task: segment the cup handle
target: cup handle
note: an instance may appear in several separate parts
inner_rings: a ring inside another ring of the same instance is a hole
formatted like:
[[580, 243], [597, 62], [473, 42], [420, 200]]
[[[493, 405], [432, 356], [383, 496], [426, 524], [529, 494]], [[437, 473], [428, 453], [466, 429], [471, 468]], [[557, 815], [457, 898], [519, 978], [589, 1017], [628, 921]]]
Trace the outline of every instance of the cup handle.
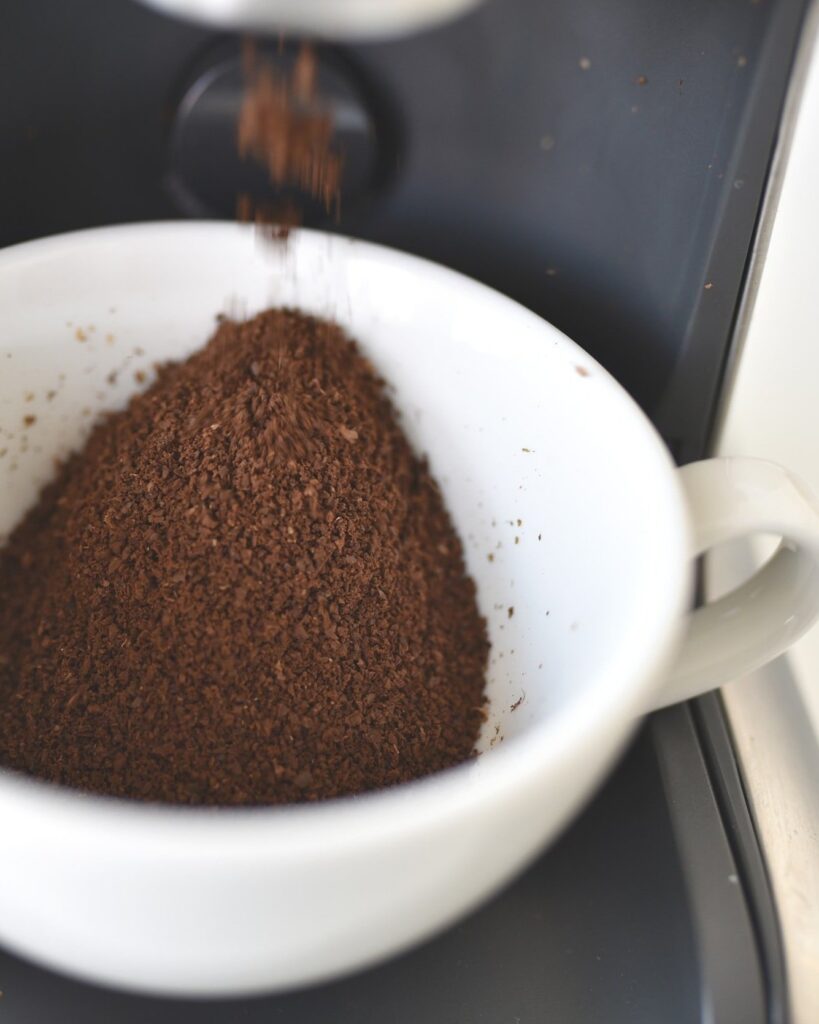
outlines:
[[716, 601], [701, 606], [690, 614], [687, 632], [678, 658], [665, 687], [654, 702], [656, 708], [694, 697], [753, 671], [775, 658], [801, 637], [819, 616], [819, 504], [803, 483], [783, 468], [768, 461], [743, 458], [714, 458], [685, 466], [678, 472], [689, 508], [693, 540], [692, 558], [704, 554], [715, 546], [732, 539], [759, 533], [778, 535], [783, 539], [771, 559], [742, 585]]

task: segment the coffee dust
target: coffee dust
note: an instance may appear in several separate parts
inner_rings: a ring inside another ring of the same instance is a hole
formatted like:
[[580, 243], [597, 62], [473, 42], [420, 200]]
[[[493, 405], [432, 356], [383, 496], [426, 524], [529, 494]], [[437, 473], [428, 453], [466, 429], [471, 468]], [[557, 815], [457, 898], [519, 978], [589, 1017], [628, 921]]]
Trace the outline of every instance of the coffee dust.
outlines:
[[[280, 187], [295, 186], [324, 205], [326, 211], [340, 214], [342, 159], [334, 144], [334, 117], [318, 92], [316, 52], [309, 43], [302, 43], [290, 74], [286, 74], [259, 55], [254, 41], [246, 40], [243, 51], [243, 67], [245, 86], [237, 124], [237, 144], [240, 158], [257, 160], [266, 170], [271, 184]], [[288, 229], [301, 224], [301, 211], [292, 198], [260, 203], [248, 194], [241, 194], [237, 202], [237, 217], [240, 221], [253, 222], [286, 239]]]
[[148, 389], [95, 427], [83, 451], [69, 458], [0, 553], [0, 763], [29, 774], [99, 794], [184, 804], [251, 805], [320, 800], [390, 786], [470, 759], [484, 715], [484, 678], [489, 644], [458, 540], [427, 465], [413, 454], [374, 369], [336, 325], [289, 311], [275, 309], [244, 323], [222, 320], [209, 344], [186, 362], [163, 366]]

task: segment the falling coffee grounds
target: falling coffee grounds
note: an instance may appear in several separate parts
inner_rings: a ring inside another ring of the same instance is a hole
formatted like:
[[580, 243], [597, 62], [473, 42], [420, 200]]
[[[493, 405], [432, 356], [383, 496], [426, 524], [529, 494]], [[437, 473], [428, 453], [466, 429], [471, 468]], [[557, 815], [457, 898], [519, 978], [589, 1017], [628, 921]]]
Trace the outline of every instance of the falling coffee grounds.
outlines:
[[223, 320], [205, 348], [183, 363], [164, 365], [152, 387], [95, 427], [83, 451], [67, 459], [0, 555], [0, 763], [27, 773], [88, 791], [144, 800], [209, 805], [270, 804], [317, 800], [386, 787], [446, 768], [471, 757], [482, 720], [488, 642], [460, 544], [426, 464], [411, 451], [381, 381], [355, 345], [332, 323], [276, 309], [243, 323]]
[[[258, 52], [254, 40], [246, 40], [243, 50], [244, 91], [237, 124], [237, 145], [240, 158], [254, 160], [266, 169], [271, 184], [279, 190], [295, 186], [305, 195], [321, 202], [326, 212], [334, 211], [337, 220], [340, 215], [343, 159], [336, 147], [334, 117], [331, 106], [319, 92], [316, 53], [309, 43], [302, 43], [290, 74], [284, 74]], [[286, 240], [290, 228], [302, 223], [302, 209], [294, 197], [263, 201], [245, 192], [237, 199], [237, 218], [243, 222], [255, 222], [259, 229], [279, 240]]]

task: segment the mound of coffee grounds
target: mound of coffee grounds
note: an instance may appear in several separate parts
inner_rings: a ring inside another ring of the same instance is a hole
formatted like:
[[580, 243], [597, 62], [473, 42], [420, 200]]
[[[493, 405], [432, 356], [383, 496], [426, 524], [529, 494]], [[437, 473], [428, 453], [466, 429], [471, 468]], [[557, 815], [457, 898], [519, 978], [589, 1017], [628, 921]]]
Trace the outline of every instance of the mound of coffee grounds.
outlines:
[[487, 638], [458, 541], [434, 481], [401, 432], [381, 380], [337, 325], [278, 309], [243, 323], [222, 321], [207, 346], [185, 362], [164, 366], [151, 388], [96, 426], [84, 450], [67, 461], [0, 554], [0, 762], [18, 770], [85, 790], [137, 799], [192, 804], [271, 804], [327, 798], [385, 787], [454, 765], [471, 757], [483, 714]]

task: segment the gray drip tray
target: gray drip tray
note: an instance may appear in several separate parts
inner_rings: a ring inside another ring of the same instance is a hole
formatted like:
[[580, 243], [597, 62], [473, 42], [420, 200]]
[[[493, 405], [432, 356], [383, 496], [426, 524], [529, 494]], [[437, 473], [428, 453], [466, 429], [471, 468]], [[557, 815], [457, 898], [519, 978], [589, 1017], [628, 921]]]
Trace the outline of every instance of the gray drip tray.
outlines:
[[[680, 708], [657, 715], [641, 734], [604, 789], [559, 842], [501, 895], [435, 940], [380, 967], [334, 983], [281, 996], [214, 1002], [161, 1000], [116, 993], [66, 979], [6, 954], [0, 954], [0, 1017], [4, 1024], [188, 1024], [260, 1024], [278, 1020], [291, 1024], [521, 1024], [552, 1021], [567, 1024], [688, 1024], [705, 1019], [708, 1005], [714, 1012], [713, 1020], [755, 1024], [766, 1019], [748, 913], [741, 885], [722, 884], [735, 870], [688, 710]], [[706, 930], [721, 921], [732, 921], [734, 940], [703, 973], [699, 961]], [[678, 827], [691, 828], [696, 816], [704, 857], [689, 859], [676, 837]], [[690, 888], [713, 894], [705, 922], [688, 894]], [[681, 802], [684, 820], [675, 820], [668, 808]], [[684, 774], [667, 771], [667, 751]]]

